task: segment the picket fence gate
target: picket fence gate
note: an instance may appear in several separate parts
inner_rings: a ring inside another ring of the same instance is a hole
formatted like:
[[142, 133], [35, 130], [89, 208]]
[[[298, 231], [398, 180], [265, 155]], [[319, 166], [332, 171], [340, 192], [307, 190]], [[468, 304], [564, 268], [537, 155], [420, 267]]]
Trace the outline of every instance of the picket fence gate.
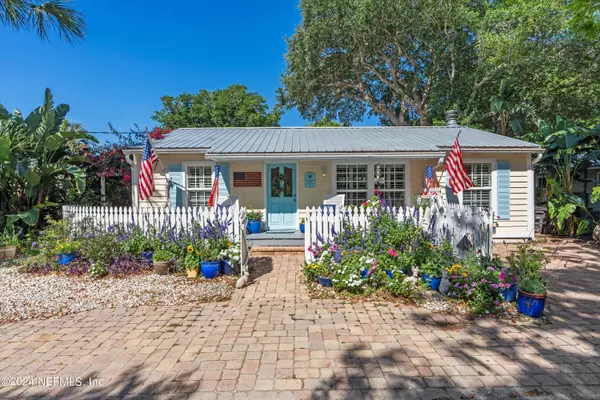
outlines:
[[[392, 207], [385, 208], [386, 212], [391, 212], [397, 221], [410, 222], [419, 225], [435, 240], [448, 239], [453, 246], [457, 255], [461, 256], [473, 248], [479, 250], [485, 255], [491, 255], [494, 218], [493, 212], [487, 209], [479, 207], [464, 206], [455, 204], [440, 204], [434, 203], [425, 207]], [[366, 231], [370, 224], [369, 220], [375, 211], [372, 207], [362, 207], [350, 206], [338, 208], [325, 206], [316, 208], [307, 206], [305, 216], [305, 257], [307, 261], [311, 261], [313, 257], [308, 248], [314, 244], [327, 243], [348, 224], [354, 228]]]
[[248, 249], [246, 237], [247, 214], [245, 209], [237, 202], [231, 206], [214, 208], [202, 207], [142, 207], [138, 208], [126, 207], [102, 207], [66, 205], [62, 207], [63, 218], [68, 220], [76, 227], [91, 224], [106, 230], [112, 227], [126, 228], [130, 226], [137, 226], [147, 233], [151, 227], [158, 230], [175, 228], [176, 231], [190, 229], [197, 224], [204, 228], [209, 222], [213, 223], [218, 222], [227, 225], [228, 234], [232, 241], [240, 243], [241, 253], [241, 277], [237, 287], [247, 283], [249, 274], [248, 265]]

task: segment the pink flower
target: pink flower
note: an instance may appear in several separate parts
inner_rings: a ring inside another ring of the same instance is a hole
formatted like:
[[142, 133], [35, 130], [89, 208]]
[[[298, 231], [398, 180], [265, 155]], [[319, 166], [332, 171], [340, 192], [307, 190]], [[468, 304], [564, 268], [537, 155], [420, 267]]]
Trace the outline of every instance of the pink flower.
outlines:
[[467, 289], [469, 287], [467, 286], [469, 285], [465, 284], [464, 283], [463, 288]]
[[504, 283], [500, 283], [498, 286], [501, 288], [504, 288], [505, 287]]
[[476, 285], [476, 283], [474, 282], [472, 282], [472, 287], [475, 287]]
[[131, 179], [131, 175], [129, 174], [125, 174], [122, 179], [125, 182], [129, 182]]
[[393, 249], [389, 249], [387, 253], [391, 256], [393, 257], [397, 257], [398, 255], [398, 253]]

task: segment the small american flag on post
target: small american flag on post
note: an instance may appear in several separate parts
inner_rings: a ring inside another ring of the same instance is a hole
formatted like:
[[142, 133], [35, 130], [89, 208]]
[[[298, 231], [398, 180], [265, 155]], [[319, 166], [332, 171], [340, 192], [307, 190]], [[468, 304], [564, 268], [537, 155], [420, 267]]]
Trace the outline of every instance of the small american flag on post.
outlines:
[[475, 186], [468, 174], [465, 167], [459, 142], [459, 136], [457, 136], [453, 146], [445, 161], [445, 166], [448, 173], [449, 180], [448, 184], [452, 189], [455, 195], [465, 190]]
[[154, 177], [154, 170], [155, 166], [158, 161], [158, 158], [154, 149], [148, 137], [146, 137], [146, 141], [142, 155], [142, 161], [140, 169], [140, 174], [138, 186], [139, 192], [139, 196], [141, 200], [146, 200], [151, 197], [155, 190]]
[[215, 165], [214, 172], [214, 177], [208, 204], [209, 207], [213, 207], [216, 203], [218, 201], [219, 193], [219, 181], [220, 169], [220, 165]]
[[424, 193], [426, 196], [431, 190], [431, 194], [435, 196], [437, 193], [436, 191], [431, 189], [436, 189], [438, 186], [437, 182], [434, 175], [433, 167], [431, 166], [426, 166], [425, 172], [425, 176], [426, 186]]

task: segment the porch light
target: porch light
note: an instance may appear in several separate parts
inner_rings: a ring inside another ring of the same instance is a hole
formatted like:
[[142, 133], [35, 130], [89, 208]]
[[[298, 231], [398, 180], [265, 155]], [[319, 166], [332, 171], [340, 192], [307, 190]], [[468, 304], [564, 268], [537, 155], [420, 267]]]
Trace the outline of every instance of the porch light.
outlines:
[[323, 177], [327, 177], [326, 176], [327, 171], [325, 166], [321, 166], [321, 172]]

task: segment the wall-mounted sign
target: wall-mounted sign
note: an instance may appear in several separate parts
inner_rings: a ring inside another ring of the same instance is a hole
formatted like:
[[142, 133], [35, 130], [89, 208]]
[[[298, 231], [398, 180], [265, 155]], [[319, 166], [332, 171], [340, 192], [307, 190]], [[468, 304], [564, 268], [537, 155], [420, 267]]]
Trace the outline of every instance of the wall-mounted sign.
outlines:
[[306, 172], [304, 176], [305, 183], [305, 187], [308, 188], [314, 188], [316, 185], [316, 174], [313, 172]]
[[262, 187], [262, 176], [261, 172], [233, 172], [233, 181], [234, 187]]

